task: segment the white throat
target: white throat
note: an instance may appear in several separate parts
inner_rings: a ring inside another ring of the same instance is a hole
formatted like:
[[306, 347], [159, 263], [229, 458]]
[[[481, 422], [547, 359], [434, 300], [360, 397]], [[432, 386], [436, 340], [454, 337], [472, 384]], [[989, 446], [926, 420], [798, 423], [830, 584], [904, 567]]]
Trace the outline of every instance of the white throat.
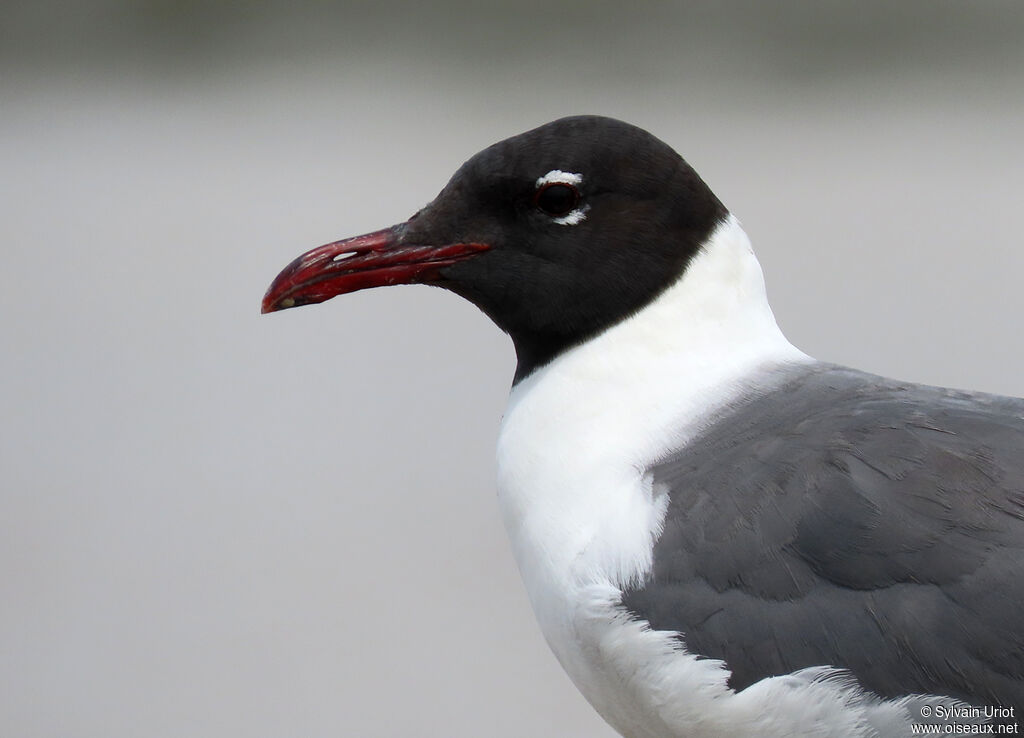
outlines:
[[[610, 479], [635, 484], [653, 462], [682, 446], [726, 405], [760, 376], [763, 368], [810, 359], [782, 336], [768, 304], [762, 272], [748, 238], [736, 219], [731, 216], [716, 229], [678, 281], [643, 309], [581, 345], [565, 352], [514, 387], [502, 423], [498, 447], [499, 499], [524, 577], [532, 577], [537, 567], [571, 573], [580, 581], [607, 577], [621, 587], [648, 573], [650, 558], [600, 560], [592, 543], [608, 533], [603, 522], [622, 530], [621, 520], [597, 521], [599, 512], [634, 502], [620, 497], [622, 491], [605, 489]], [[659, 532], [645, 524], [646, 536]]]
[[567, 351], [513, 387], [498, 441], [498, 500], [517, 561], [542, 630], [553, 650], [580, 689], [610, 722], [622, 724], [629, 707], [608, 706], [621, 698], [620, 690], [607, 684], [595, 642], [605, 637], [589, 629], [597, 613], [616, 603], [622, 588], [641, 579], [651, 570], [654, 543], [660, 534], [668, 496], [654, 487], [647, 471], [653, 463], [683, 446], [726, 405], [744, 391], [769, 381], [770, 369], [781, 364], [811, 360], [785, 340], [768, 305], [761, 268], [739, 223], [731, 216], [717, 228], [677, 282], [640, 311], [579, 346]]

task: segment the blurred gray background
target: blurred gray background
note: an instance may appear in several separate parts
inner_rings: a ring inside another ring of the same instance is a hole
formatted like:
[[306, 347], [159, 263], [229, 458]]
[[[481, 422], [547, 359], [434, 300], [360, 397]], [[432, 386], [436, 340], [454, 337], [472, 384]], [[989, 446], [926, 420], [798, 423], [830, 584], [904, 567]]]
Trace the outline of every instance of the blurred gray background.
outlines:
[[77, 3], [6, 0], [0, 8], [0, 309], [0, 735], [16, 737], [351, 736], [613, 736], [577, 693], [546, 649], [525, 599], [494, 505], [493, 444], [515, 362], [510, 344], [475, 308], [440, 290], [418, 287], [362, 292], [321, 306], [260, 317], [259, 298], [279, 269], [308, 247], [401, 221], [433, 197], [461, 162], [489, 143], [566, 114], [599, 112], [637, 123], [678, 148], [744, 223], [762, 260], [778, 320], [792, 341], [813, 355], [916, 381], [1024, 395], [1021, 206], [1024, 199], [1024, 5], [1016, 0], [711, 3], [514, 2], [370, 3], [112, 0]]

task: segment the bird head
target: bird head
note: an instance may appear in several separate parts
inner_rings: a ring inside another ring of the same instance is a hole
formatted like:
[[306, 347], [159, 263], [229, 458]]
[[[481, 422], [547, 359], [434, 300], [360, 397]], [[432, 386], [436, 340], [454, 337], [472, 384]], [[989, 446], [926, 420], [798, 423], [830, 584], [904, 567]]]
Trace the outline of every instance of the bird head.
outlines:
[[488, 147], [463, 164], [434, 200], [406, 221], [386, 229], [324, 245], [297, 257], [274, 281], [263, 299], [263, 313], [322, 302], [338, 295], [372, 287], [418, 283], [443, 287], [474, 303], [514, 340], [518, 358], [517, 379], [643, 307], [680, 277], [689, 262], [728, 212], [694, 170], [670, 147], [642, 129], [617, 120], [593, 115], [560, 119]]

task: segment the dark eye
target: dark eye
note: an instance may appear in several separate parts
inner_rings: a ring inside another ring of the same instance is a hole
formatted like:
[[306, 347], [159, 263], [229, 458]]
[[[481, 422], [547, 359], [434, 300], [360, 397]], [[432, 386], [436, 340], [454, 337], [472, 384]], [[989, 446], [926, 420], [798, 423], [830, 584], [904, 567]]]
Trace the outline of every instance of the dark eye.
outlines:
[[534, 201], [539, 209], [552, 216], [563, 216], [569, 213], [578, 205], [580, 198], [578, 190], [570, 184], [555, 182], [543, 185], [537, 192]]

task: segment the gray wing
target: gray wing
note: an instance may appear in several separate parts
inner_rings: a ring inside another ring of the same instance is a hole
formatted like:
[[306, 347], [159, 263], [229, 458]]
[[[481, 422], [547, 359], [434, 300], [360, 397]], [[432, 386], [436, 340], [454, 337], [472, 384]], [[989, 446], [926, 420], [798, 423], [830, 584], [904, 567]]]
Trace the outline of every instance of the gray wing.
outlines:
[[849, 669], [865, 688], [888, 698], [913, 693], [946, 694], [970, 701], [1024, 709], [1024, 400], [900, 383], [832, 365], [818, 364], [790, 371], [777, 390], [744, 400], [702, 434], [700, 441], [652, 469], [654, 481], [671, 495], [664, 530], [656, 544], [650, 581], [624, 593], [623, 605], [657, 630], [679, 630], [690, 653], [724, 660], [732, 673], [730, 684], [738, 690], [764, 677], [820, 664]]

